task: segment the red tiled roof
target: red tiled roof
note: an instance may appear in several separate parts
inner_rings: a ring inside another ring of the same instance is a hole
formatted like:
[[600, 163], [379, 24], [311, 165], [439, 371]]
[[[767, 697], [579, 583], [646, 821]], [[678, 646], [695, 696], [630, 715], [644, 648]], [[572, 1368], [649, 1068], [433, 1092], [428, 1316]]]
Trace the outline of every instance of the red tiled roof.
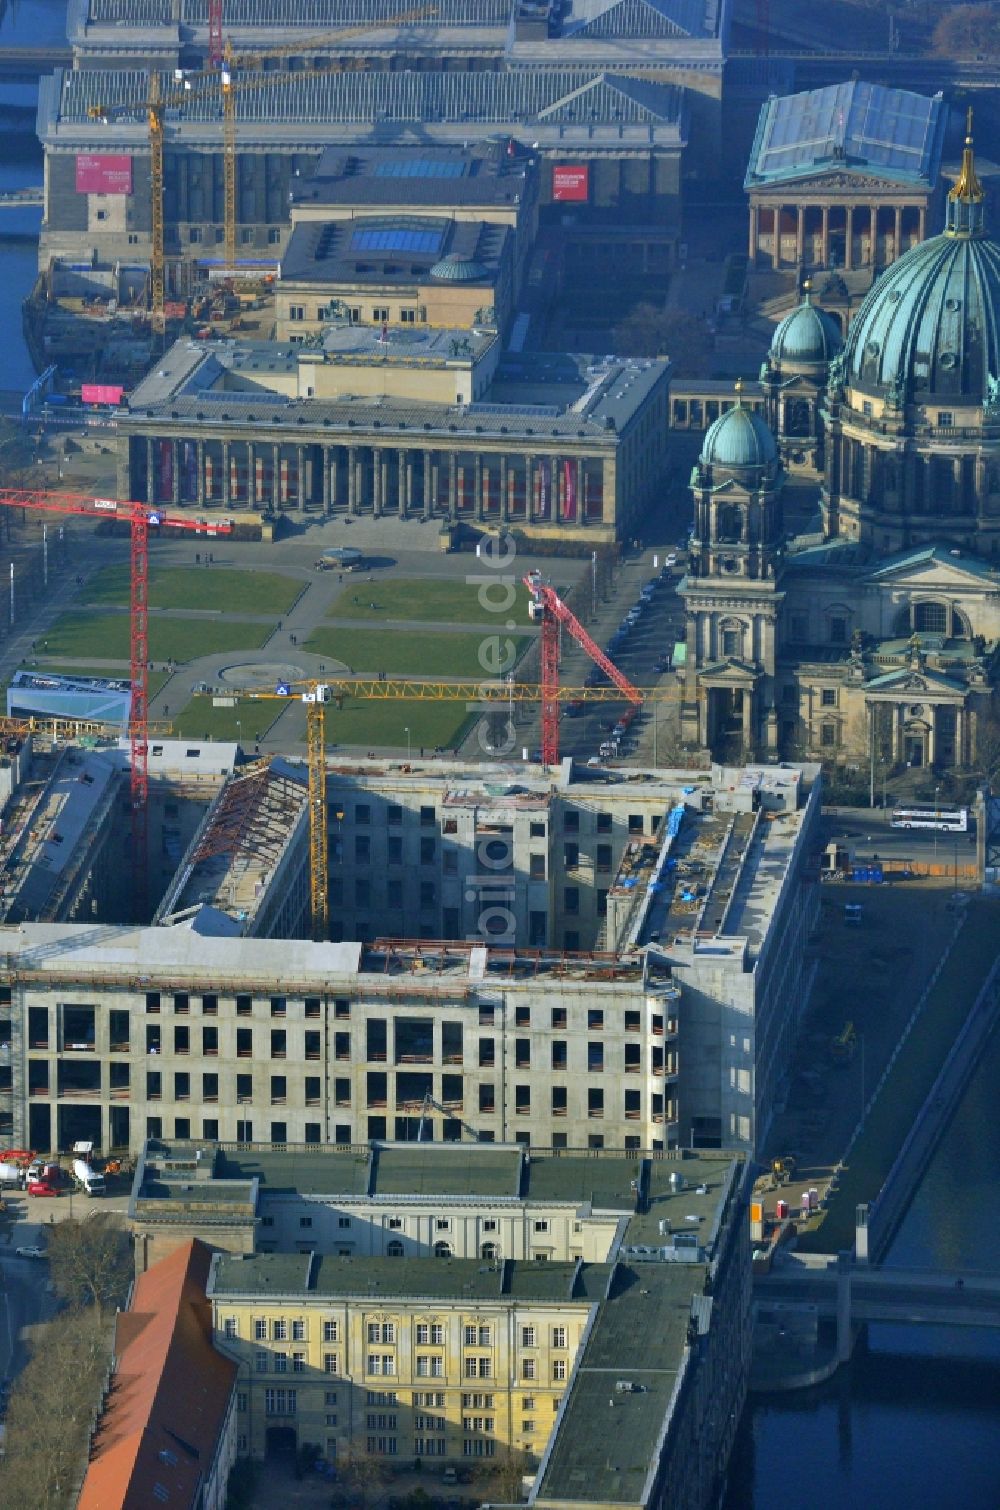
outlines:
[[153, 1510], [160, 1504], [179, 1510], [193, 1506], [201, 1483], [211, 1468], [231, 1400], [237, 1366], [217, 1352], [211, 1342], [211, 1308], [205, 1293], [211, 1254], [205, 1245], [194, 1239], [154, 1265], [136, 1281], [130, 1310], [118, 1317], [115, 1348], [118, 1365], [92, 1445], [91, 1458], [76, 1510]]

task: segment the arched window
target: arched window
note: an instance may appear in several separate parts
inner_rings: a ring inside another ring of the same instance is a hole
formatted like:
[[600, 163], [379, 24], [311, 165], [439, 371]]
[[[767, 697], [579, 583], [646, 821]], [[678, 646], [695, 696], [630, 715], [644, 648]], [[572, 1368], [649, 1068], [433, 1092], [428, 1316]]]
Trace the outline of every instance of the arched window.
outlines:
[[435, 1258], [440, 1258], [447, 1259], [452, 1257], [452, 1249], [450, 1243], [443, 1241], [439, 1241], [435, 1243], [433, 1253]]
[[947, 605], [937, 602], [926, 601], [915, 603], [913, 609], [913, 625], [915, 631], [937, 634], [947, 635], [949, 630], [949, 613]]
[[403, 1242], [397, 1239], [393, 1239], [388, 1242], [386, 1250], [386, 1256], [396, 1258], [403, 1257], [404, 1251]]
[[720, 650], [722, 655], [726, 657], [740, 657], [743, 652], [745, 626], [738, 620], [734, 619], [723, 620], [720, 626]]
[[724, 504], [719, 507], [717, 517], [717, 541], [725, 543], [737, 543], [742, 539], [744, 519], [743, 510], [734, 504]]
[[497, 1245], [493, 1242], [484, 1242], [481, 1246], [480, 1255], [483, 1260], [492, 1262], [496, 1261], [497, 1255]]
[[800, 397], [787, 400], [785, 406], [785, 434], [790, 437], [809, 437], [812, 432], [812, 417], [810, 403], [805, 399]]

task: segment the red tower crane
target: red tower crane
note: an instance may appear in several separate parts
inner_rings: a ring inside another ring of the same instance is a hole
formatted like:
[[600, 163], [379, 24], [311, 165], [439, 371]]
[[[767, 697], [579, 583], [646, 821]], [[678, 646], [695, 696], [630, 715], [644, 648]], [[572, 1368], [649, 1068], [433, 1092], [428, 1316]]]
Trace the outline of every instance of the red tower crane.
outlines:
[[130, 673], [132, 693], [129, 727], [133, 896], [140, 914], [147, 887], [148, 822], [148, 544], [150, 528], [170, 528], [211, 535], [230, 533], [229, 521], [212, 522], [168, 514], [161, 508], [143, 503], [103, 498], [80, 493], [23, 488], [4, 488], [0, 490], [0, 505], [97, 519], [117, 518], [128, 522], [130, 529]]
[[223, 0], [208, 0], [208, 66], [213, 69], [220, 69], [222, 65], [224, 56], [223, 29]]
[[523, 579], [535, 602], [542, 605], [541, 664], [541, 748], [542, 762], [547, 765], [557, 764], [559, 759], [559, 729], [560, 711], [559, 688], [559, 627], [564, 626], [592, 660], [636, 708], [642, 704], [642, 694], [614, 665], [583, 627], [552, 587], [541, 583], [536, 576], [530, 575]]

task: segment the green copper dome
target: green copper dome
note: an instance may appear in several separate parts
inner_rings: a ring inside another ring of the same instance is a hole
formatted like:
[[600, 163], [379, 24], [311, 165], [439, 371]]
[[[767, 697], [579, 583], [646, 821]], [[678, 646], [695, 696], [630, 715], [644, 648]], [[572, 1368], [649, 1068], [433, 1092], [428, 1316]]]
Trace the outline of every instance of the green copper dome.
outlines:
[[488, 276], [487, 269], [475, 259], [465, 257], [460, 253], [451, 253], [435, 263], [430, 270], [431, 276], [445, 281], [458, 282], [470, 282], [480, 280]]
[[924, 402], [928, 400], [983, 406], [994, 392], [1000, 373], [1000, 245], [984, 233], [983, 192], [976, 175], [969, 137], [960, 178], [949, 195], [946, 232], [912, 248], [891, 265], [868, 294], [850, 328], [844, 347], [842, 381], [864, 392], [889, 394], [895, 402]]
[[825, 312], [812, 304], [808, 284], [802, 304], [785, 316], [776, 329], [770, 348], [771, 361], [777, 364], [784, 362], [806, 365], [826, 365], [841, 348], [841, 335], [835, 320]]
[[777, 454], [777, 446], [771, 431], [763, 419], [744, 407], [738, 397], [736, 405], [716, 419], [706, 433], [701, 453], [701, 463], [727, 469], [735, 469], [766, 466], [775, 461]]

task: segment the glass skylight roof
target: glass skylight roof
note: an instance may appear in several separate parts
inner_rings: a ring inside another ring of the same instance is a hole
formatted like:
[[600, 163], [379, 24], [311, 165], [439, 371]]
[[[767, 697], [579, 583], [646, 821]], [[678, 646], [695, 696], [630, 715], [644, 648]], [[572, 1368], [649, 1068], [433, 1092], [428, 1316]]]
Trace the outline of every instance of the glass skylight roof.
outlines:
[[780, 180], [809, 172], [818, 165], [850, 162], [876, 168], [892, 177], [930, 181], [936, 179], [944, 125], [942, 99], [857, 81], [769, 100], [764, 107], [748, 176], [748, 180]]
[[351, 251], [380, 251], [428, 253], [434, 255], [438, 253], [444, 234], [441, 229], [419, 229], [403, 227], [384, 227], [380, 228], [358, 228], [354, 230], [351, 241]]
[[465, 164], [458, 160], [419, 160], [400, 159], [380, 162], [374, 166], [373, 176], [383, 178], [422, 178], [457, 179], [465, 174]]

